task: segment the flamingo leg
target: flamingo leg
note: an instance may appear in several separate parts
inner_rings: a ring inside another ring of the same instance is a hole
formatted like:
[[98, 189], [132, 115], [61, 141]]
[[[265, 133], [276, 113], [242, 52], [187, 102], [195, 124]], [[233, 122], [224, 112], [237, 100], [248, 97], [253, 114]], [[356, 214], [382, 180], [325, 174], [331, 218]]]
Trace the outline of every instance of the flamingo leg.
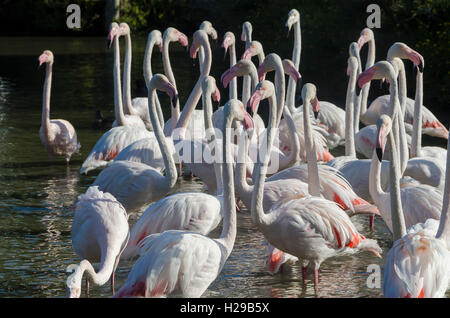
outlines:
[[88, 278], [86, 278], [86, 297], [89, 297], [89, 288], [90, 284]]
[[369, 216], [369, 222], [370, 230], [373, 231], [374, 229], [374, 216], [373, 214]]
[[179, 165], [179, 178], [183, 177], [182, 176], [182, 164], [180, 160]]
[[303, 285], [306, 285], [306, 278], [307, 270], [307, 266], [302, 266], [302, 279]]
[[320, 270], [316, 269], [314, 271], [314, 285], [315, 293], [319, 292], [318, 291], [319, 277], [319, 271]]
[[115, 279], [115, 274], [114, 271], [111, 275], [111, 290], [113, 296], [115, 293], [114, 285]]

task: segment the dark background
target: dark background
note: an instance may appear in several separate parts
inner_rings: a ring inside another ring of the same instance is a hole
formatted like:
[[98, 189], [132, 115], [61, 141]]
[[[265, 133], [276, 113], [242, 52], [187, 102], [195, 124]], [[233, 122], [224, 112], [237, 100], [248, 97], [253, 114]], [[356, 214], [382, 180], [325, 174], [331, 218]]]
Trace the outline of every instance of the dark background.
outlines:
[[[266, 54], [276, 52], [283, 58], [292, 56], [293, 32], [286, 38], [285, 20], [290, 9], [295, 8], [301, 13], [302, 51], [300, 65], [300, 71], [305, 81], [317, 83], [320, 98], [332, 101], [337, 98], [334, 90], [339, 90], [345, 99], [346, 76], [345, 72], [349, 43], [357, 40], [360, 32], [366, 25], [366, 19], [371, 14], [366, 12], [367, 5], [374, 3], [381, 7], [381, 29], [374, 29], [376, 45], [376, 61], [384, 59], [391, 44], [397, 41], [404, 42], [424, 56], [425, 60], [424, 85], [424, 104], [432, 110], [439, 112], [441, 121], [448, 126], [449, 113], [448, 108], [449, 94], [446, 87], [450, 72], [449, 63], [450, 23], [448, 19], [450, 2], [446, 0], [381, 1], [369, 0], [292, 0], [288, 1], [250, 0], [145, 0], [139, 1], [121, 0], [119, 10], [119, 22], [128, 22], [134, 35], [145, 35], [153, 29], [165, 30], [169, 26], [175, 27], [191, 37], [203, 20], [211, 21], [219, 34], [218, 44], [212, 44], [214, 49], [220, 50], [220, 43], [225, 31], [233, 31], [237, 37], [238, 57], [242, 54], [243, 44], [240, 40], [241, 24], [247, 20], [253, 24], [253, 38], [263, 43]], [[89, 1], [85, 0], [58, 1], [54, 0], [41, 1], [23, 0], [0, 0], [0, 36], [105, 36], [110, 20], [106, 7], [108, 0]], [[66, 8], [69, 3], [75, 3], [81, 6], [81, 30], [69, 30], [66, 25]], [[408, 76], [408, 96], [414, 98], [415, 85], [410, 62], [405, 62]], [[372, 85], [370, 100], [381, 94], [386, 94], [387, 90], [379, 91], [378, 85]], [[367, 52], [367, 46], [361, 51], [364, 66]]]

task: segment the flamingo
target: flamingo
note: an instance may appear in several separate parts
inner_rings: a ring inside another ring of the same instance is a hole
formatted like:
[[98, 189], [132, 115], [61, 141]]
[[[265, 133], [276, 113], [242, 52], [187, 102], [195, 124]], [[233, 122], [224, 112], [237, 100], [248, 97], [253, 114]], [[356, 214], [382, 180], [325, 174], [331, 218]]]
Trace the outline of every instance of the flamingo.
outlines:
[[69, 121], [62, 119], [56, 119], [50, 120], [50, 101], [52, 77], [52, 71], [54, 59], [53, 53], [49, 50], [45, 50], [38, 58], [40, 67], [44, 63], [46, 63], [46, 74], [43, 92], [42, 117], [42, 122], [39, 133], [41, 142], [47, 151], [52, 162], [55, 155], [64, 156], [66, 161], [66, 164], [69, 165], [70, 159], [73, 154], [78, 152], [81, 146], [77, 139], [77, 135], [75, 129]]
[[[389, 95], [384, 95], [375, 99], [367, 109], [368, 87], [367, 90], [367, 95], [362, 95], [362, 99], [360, 119], [366, 125], [374, 124], [380, 115], [388, 112], [387, 106], [389, 103]], [[430, 110], [422, 104], [422, 110], [423, 114], [422, 121], [422, 133], [446, 139], [448, 138], [448, 131]], [[369, 43], [368, 59], [366, 65], [367, 70], [370, 66], [370, 62], [373, 64], [375, 60], [375, 43], [373, 31], [368, 28], [362, 29], [358, 42], [361, 49], [366, 43]], [[407, 131], [412, 131], [412, 126], [414, 119], [414, 100], [407, 98], [405, 100], [404, 113], [405, 111], [404, 118], [405, 124]]]
[[147, 204], [159, 200], [171, 190], [175, 184], [177, 179], [177, 175], [174, 160], [171, 154], [161, 127], [156, 116], [156, 108], [153, 97], [156, 89], [161, 90], [168, 94], [172, 99], [177, 96], [177, 92], [175, 88], [164, 75], [155, 74], [149, 82], [148, 91], [149, 107], [150, 117], [156, 138], [161, 149], [165, 167], [166, 174], [162, 175], [159, 171], [149, 166], [142, 163], [130, 161], [115, 161], [101, 172], [97, 177], [93, 185], [97, 185], [101, 191], [108, 192], [112, 194], [125, 208], [128, 213], [138, 209]]
[[[395, 155], [391, 164], [391, 168], [398, 177], [391, 178], [391, 188], [397, 189], [390, 195], [394, 237], [395, 242], [388, 253], [384, 271], [383, 288], [384, 297], [420, 298], [443, 297], [450, 284], [450, 251], [449, 228], [450, 223], [449, 186], [450, 156], [448, 151], [445, 188], [446, 190], [443, 200], [441, 217], [439, 222], [434, 219], [428, 219], [423, 223], [416, 224], [406, 229], [407, 221], [404, 214], [399, 193], [399, 171]], [[395, 143], [390, 131], [392, 125], [389, 116], [382, 115], [377, 123], [378, 132], [377, 147], [377, 152], [380, 158], [387, 138], [389, 143]], [[395, 145], [390, 146], [394, 150]]]
[[[380, 166], [381, 159], [380, 152], [374, 151], [370, 168], [369, 189], [372, 198], [378, 208], [383, 219], [390, 230], [393, 231], [393, 222], [391, 219], [391, 209], [390, 200], [391, 192], [398, 190], [401, 197], [401, 202], [399, 203], [403, 208], [406, 226], [409, 227], [419, 222], [423, 222], [430, 218], [439, 219], [442, 206], [442, 193], [433, 187], [415, 182], [403, 184], [402, 189], [399, 185], [397, 190], [391, 182], [391, 188], [389, 192], [385, 192], [381, 187], [380, 182]], [[395, 117], [400, 112], [397, 100], [397, 84], [395, 80], [395, 69], [388, 61], [382, 61], [377, 63], [366, 71], [361, 74], [358, 80], [358, 84], [362, 87], [366, 81], [383, 78], [388, 78], [390, 83], [392, 117]], [[390, 180], [396, 178], [392, 166], [397, 166], [398, 162], [397, 151], [395, 140], [389, 142], [392, 155], [391, 157]], [[377, 147], [378, 149], [381, 137], [377, 135]], [[392, 133], [388, 136], [391, 136], [395, 139]], [[380, 125], [381, 121], [377, 124]]]
[[126, 49], [123, 77], [123, 95], [124, 113], [129, 115], [133, 115], [139, 117], [143, 122], [147, 130], [152, 131], [153, 129], [150, 120], [148, 112], [148, 105], [144, 102], [141, 101], [147, 99], [145, 97], [132, 100], [131, 95], [131, 69], [132, 55], [131, 32], [130, 28], [128, 24], [122, 21], [119, 26], [120, 31], [118, 36], [124, 36], [126, 43], [125, 49]]
[[[138, 252], [138, 245], [142, 239], [151, 234], [160, 233], [167, 230], [179, 230], [190, 231], [206, 235], [218, 226], [222, 218], [221, 207], [221, 203], [223, 196], [221, 173], [219, 164], [214, 162], [214, 169], [211, 173], [210, 165], [205, 163], [197, 164], [194, 167], [200, 166], [201, 176], [207, 180], [212, 179], [216, 179], [216, 185], [214, 188], [216, 195], [212, 195], [199, 192], [185, 192], [173, 194], [158, 201], [145, 210], [131, 230], [130, 239], [126, 248], [122, 255], [122, 259], [128, 259], [136, 256]], [[211, 94], [217, 96], [218, 91], [213, 77], [209, 76], [203, 80], [202, 90], [203, 92], [204, 114], [205, 126], [208, 132], [212, 132], [211, 138], [216, 138], [211, 121], [212, 107], [210, 99]], [[211, 182], [207, 182], [209, 186], [208, 190], [212, 192]], [[202, 141], [205, 148], [210, 146], [205, 141]]]
[[[229, 48], [230, 62], [230, 67], [231, 67], [236, 64], [236, 60], [235, 37], [233, 32], [229, 31], [224, 34], [224, 36], [223, 41], [221, 46], [224, 48], [225, 52], [224, 58]], [[230, 81], [229, 90], [229, 99], [237, 99], [237, 80], [238, 79], [234, 78]]]
[[224, 136], [223, 149], [224, 161], [223, 166], [224, 198], [222, 208], [224, 215], [222, 233], [218, 239], [213, 239], [195, 232], [171, 230], [145, 237], [140, 244], [140, 256], [133, 267], [125, 283], [114, 297], [133, 297], [137, 296], [146, 297], [176, 296], [181, 297], [200, 297], [221, 271], [232, 250], [236, 235], [236, 215], [232, 163], [229, 145], [231, 138], [228, 131], [231, 127], [231, 122], [236, 119], [242, 122], [246, 128], [251, 128], [251, 118], [246, 112], [243, 104], [237, 100], [229, 100], [225, 107], [227, 118], [222, 128]]
[[[245, 42], [245, 49], [248, 49], [251, 43], [252, 39], [252, 35], [253, 29], [252, 25], [249, 21], [245, 21], [242, 26], [241, 39], [241, 41]], [[246, 105], [251, 94], [251, 79], [249, 75], [243, 77], [242, 88], [242, 94], [241, 99], [245, 106]]]
[[[84, 161], [79, 172], [87, 174], [90, 171], [107, 165], [116, 157], [119, 152], [132, 143], [136, 141], [147, 137], [151, 137], [153, 133], [148, 131], [145, 127], [141, 119], [136, 116], [128, 116], [128, 118], [138, 118], [135, 125], [122, 125], [126, 123], [122, 107], [122, 100], [120, 86], [120, 70], [119, 41], [118, 37], [119, 29], [117, 23], [113, 22], [108, 37], [109, 41], [114, 42], [114, 102], [117, 121], [116, 122], [119, 126], [111, 128], [97, 141], [90, 153]], [[137, 124], [140, 121], [142, 125]]]
[[[312, 262], [314, 269], [314, 282], [316, 290], [318, 286], [318, 272], [320, 265], [325, 259], [339, 254], [350, 253], [365, 249], [371, 251], [380, 258], [381, 249], [374, 240], [364, 238], [356, 229], [346, 213], [341, 210], [337, 204], [313, 195], [320, 195], [318, 184], [315, 180], [319, 179], [317, 168], [314, 177], [310, 175], [309, 191], [312, 196], [302, 197], [283, 202], [264, 213], [263, 206], [263, 200], [265, 172], [269, 157], [269, 152], [267, 151], [262, 162], [258, 157], [257, 170], [255, 177], [255, 187], [252, 200], [251, 213], [253, 221], [266, 238], [268, 242], [280, 250], [295, 256], [304, 262], [302, 273], [306, 275], [306, 266]], [[308, 109], [310, 101], [315, 99], [314, 104], [318, 104], [315, 96], [316, 90], [315, 86], [309, 83], [304, 85], [302, 92], [303, 100]], [[269, 148], [272, 144], [274, 136], [273, 131], [277, 119], [276, 114], [272, 114], [267, 136]]]
[[[288, 29], [288, 35], [292, 27], [294, 28], [294, 45], [292, 55], [292, 61], [296, 70], [298, 71], [300, 62], [301, 50], [301, 36], [300, 15], [299, 11], [295, 9], [291, 9], [288, 14], [288, 18], [285, 24]], [[292, 114], [295, 112], [295, 92], [297, 84], [295, 80], [290, 78], [288, 84], [286, 95], [286, 104]]]
[[[128, 60], [129, 55], [131, 57], [131, 42], [129, 32], [124, 31], [127, 37], [126, 46], [127, 53], [125, 59], [126, 59], [124, 75], [124, 86], [126, 83], [126, 88], [124, 91], [124, 105], [133, 105], [125, 107], [125, 111], [132, 108], [134, 112], [137, 112], [146, 125], [147, 130], [153, 131], [148, 111], [148, 97], [136, 97], [131, 100], [130, 86], [131, 58]], [[153, 75], [151, 65], [152, 54], [154, 45], [158, 46], [160, 52], [162, 52], [162, 33], [158, 30], [152, 30], [148, 36], [144, 57], [143, 70], [144, 78], [146, 81], [146, 85]], [[161, 124], [164, 125], [164, 119], [160, 104], [159, 98], [155, 94], [155, 101], [158, 112], [158, 117]]]
[[[89, 294], [89, 278], [97, 285], [104, 285], [111, 278], [111, 285], [113, 295], [114, 293], [114, 273], [117, 267], [120, 256], [126, 245], [129, 238], [129, 232], [128, 217], [124, 208], [111, 194], [100, 191], [95, 185], [88, 188], [85, 194], [80, 195], [75, 205], [75, 212], [72, 224], [71, 232], [73, 249], [82, 260], [76, 267], [74, 272], [67, 281], [67, 291], [68, 297], [77, 298], [81, 296], [81, 283], [83, 275], [86, 271], [86, 293]], [[96, 272], [91, 263], [97, 263], [100, 262], [99, 270]]]

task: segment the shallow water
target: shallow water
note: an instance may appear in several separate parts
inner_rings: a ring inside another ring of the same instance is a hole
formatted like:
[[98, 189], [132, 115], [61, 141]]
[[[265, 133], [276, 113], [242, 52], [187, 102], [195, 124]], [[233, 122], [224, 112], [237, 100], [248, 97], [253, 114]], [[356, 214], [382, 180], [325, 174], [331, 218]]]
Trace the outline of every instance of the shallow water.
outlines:
[[[96, 110], [101, 110], [105, 116], [113, 116], [112, 51], [107, 50], [105, 38], [1, 38], [0, 61], [0, 297], [65, 297], [66, 266], [80, 261], [72, 249], [70, 232], [73, 213], [72, 207], [78, 195], [84, 193], [96, 177], [98, 170], [86, 176], [78, 174], [81, 164], [103, 132], [92, 127]], [[371, 264], [378, 264], [382, 270], [385, 259], [379, 259], [369, 252], [329, 259], [321, 265], [319, 294], [315, 295], [311, 279], [305, 288], [302, 284], [299, 264], [285, 267], [283, 273], [275, 275], [268, 274], [264, 266], [265, 248], [263, 236], [252, 223], [249, 212], [245, 209], [238, 213], [238, 232], [234, 248], [220, 275], [202, 297], [379, 297], [383, 295], [380, 288], [369, 288], [366, 283], [368, 276], [367, 267]], [[39, 139], [39, 130], [41, 119], [42, 92], [45, 69], [37, 69], [37, 58], [44, 49], [51, 49], [55, 55], [51, 105], [51, 118], [63, 118], [70, 121], [77, 130], [78, 138], [82, 145], [81, 153], [72, 157], [69, 168], [61, 158], [51, 163]], [[176, 76], [180, 94], [180, 103], [184, 103], [198, 73], [198, 64], [194, 69], [187, 52], [175, 44], [171, 44], [172, 65]], [[146, 96], [141, 68], [145, 38], [133, 41], [132, 97]], [[368, 237], [376, 239], [382, 248], [385, 256], [392, 243], [389, 232], [381, 219], [376, 217], [374, 234], [369, 232], [367, 217], [355, 217], [354, 221], [361, 233]], [[196, 178], [192, 183], [186, 175], [173, 192], [190, 190], [201, 191], [202, 183]], [[124, 262], [119, 265], [116, 276], [116, 286], [120, 287], [125, 280], [134, 262]], [[222, 61], [223, 53], [217, 43], [212, 55], [217, 56], [212, 73], [219, 76], [226, 68]], [[92, 286], [91, 297], [110, 297], [110, 285]], [[163, 72], [159, 54], [153, 58], [153, 72]], [[424, 144], [446, 145], [443, 141], [425, 138]], [[209, 236], [218, 238], [221, 230], [220, 226]], [[134, 213], [130, 217], [130, 227], [139, 215]], [[334, 155], [342, 155], [342, 149], [336, 149]], [[166, 107], [165, 116], [169, 113]]]

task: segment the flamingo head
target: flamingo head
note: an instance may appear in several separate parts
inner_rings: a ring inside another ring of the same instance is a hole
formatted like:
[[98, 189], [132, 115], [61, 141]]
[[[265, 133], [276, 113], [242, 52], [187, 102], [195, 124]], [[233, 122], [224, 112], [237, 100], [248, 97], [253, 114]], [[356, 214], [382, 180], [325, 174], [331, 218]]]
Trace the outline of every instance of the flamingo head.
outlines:
[[269, 81], [265, 80], [263, 80], [256, 86], [255, 90], [249, 99], [247, 105], [247, 109], [249, 109], [254, 113], [255, 113], [259, 105], [260, 101], [269, 97], [273, 95], [275, 91], [274, 85]]
[[197, 54], [198, 51], [201, 46], [208, 41], [208, 37], [207, 33], [203, 30], [198, 30], [194, 33], [193, 37], [193, 41], [190, 48], [190, 57], [194, 59], [196, 58]]
[[356, 73], [358, 66], [358, 61], [356, 57], [352, 56], [351, 55], [348, 59], [347, 69], [346, 74], [347, 72], [347, 76], [349, 76], [352, 74]]
[[290, 30], [294, 24], [300, 21], [300, 14], [296, 9], [292, 9], [288, 14], [288, 18], [285, 24], [285, 25], [288, 29], [288, 35]]
[[284, 59], [282, 62], [284, 71], [285, 73], [286, 74], [290, 76], [294, 79], [297, 84], [298, 82], [298, 80], [302, 78], [301, 74], [300, 74], [292, 61], [288, 59]]
[[413, 62], [414, 66], [418, 68], [420, 72], [423, 72], [424, 63], [424, 59], [423, 56], [416, 51], [412, 49], [407, 45], [404, 43], [400, 42], [396, 42], [389, 48], [388, 52], [387, 59], [390, 60], [396, 57], [403, 59], [408, 59]]
[[315, 85], [311, 83], [307, 83], [303, 86], [302, 91], [302, 98], [305, 106], [307, 101], [310, 101], [313, 109], [314, 117], [317, 119], [319, 112], [319, 103], [316, 93], [317, 95], [317, 89]]
[[52, 64], [54, 60], [54, 58], [53, 54], [50, 50], [46, 50], [39, 56], [38, 61], [39, 61], [39, 65], [40, 67], [43, 63], [47, 63]]
[[249, 59], [252, 57], [261, 53], [264, 53], [263, 50], [262, 44], [258, 41], [252, 41], [250, 46], [245, 50], [241, 58], [242, 59]]
[[222, 74], [221, 79], [222, 85], [226, 88], [228, 84], [234, 77], [239, 76], [249, 75], [253, 67], [254, 70], [256, 68], [251, 60], [241, 60], [238, 62]]
[[220, 99], [221, 97], [219, 89], [217, 88], [216, 81], [213, 76], [206, 76], [202, 82], [202, 89], [207, 95], [208, 97], [208, 94], [211, 94], [213, 101], [218, 102], [220, 102]]
[[368, 42], [374, 38], [374, 36], [373, 31], [369, 28], [364, 28], [361, 32], [357, 42], [359, 46], [360, 50], [364, 45], [364, 44]]
[[377, 129], [376, 142], [376, 153], [378, 159], [381, 163], [383, 155], [387, 138], [392, 126], [392, 122], [390, 117], [385, 114], [382, 114], [377, 121], [376, 125]]
[[111, 47], [113, 41], [115, 36], [119, 33], [120, 27], [119, 29], [119, 24], [115, 22], [112, 22], [110, 26], [110, 28], [107, 39], [108, 39], [109, 43], [109, 47]]
[[167, 28], [163, 35], [163, 42], [165, 38], [166, 40], [170, 42], [179, 42], [183, 47], [187, 47], [188, 45], [188, 39], [186, 35], [175, 28], [171, 27], [170, 27], [168, 28]]
[[174, 102], [175, 102], [175, 104], [178, 99], [178, 94], [177, 90], [174, 85], [170, 82], [166, 76], [161, 74], [155, 74], [152, 78], [149, 84], [150, 87], [154, 87], [159, 90], [163, 91], [170, 97], [171, 103]]
[[205, 20], [205, 21], [202, 22], [199, 29], [201, 29], [205, 31], [213, 40], [217, 40], [218, 36], [217, 32], [213, 26], [211, 22]]
[[[248, 21], [246, 21], [243, 23], [241, 37], [241, 41], [246, 42], [247, 40], [247, 31], [251, 36], [252, 30], [252, 26], [250, 22]], [[249, 41], [251, 40], [249, 39], [248, 39]]]
[[[76, 271], [68, 277], [66, 281], [67, 290], [66, 294], [68, 298], [79, 298], [81, 295], [81, 286], [82, 274], [80, 270], [79, 271], [80, 268], [81, 262], [80, 265], [72, 265], [74, 264], [68, 266], [67, 271], [69, 272]], [[84, 262], [86, 261], [81, 261]]]
[[376, 63], [371, 67], [358, 75], [357, 81], [358, 85], [357, 86], [357, 93], [359, 96], [359, 90], [367, 83], [374, 79], [380, 79], [382, 80], [386, 78], [390, 81], [395, 80], [397, 74], [395, 69], [392, 64], [386, 61], [381, 61]]
[[278, 64], [282, 64], [281, 58], [275, 53], [271, 53], [266, 56], [263, 62], [259, 65], [258, 69], [258, 73], [259, 81], [263, 81], [264, 75], [268, 72], [275, 70], [275, 66]]
[[160, 52], [162, 52], [162, 35], [160, 31], [158, 30], [154, 30], [149, 34], [148, 38], [148, 42], [149, 41], [153, 43], [158, 46]]
[[127, 23], [123, 22], [121, 24], [120, 22], [118, 36], [123, 36], [130, 35], [131, 31], [129, 25]]
[[254, 127], [253, 120], [249, 113], [246, 111], [243, 103], [237, 99], [230, 99], [224, 106], [224, 114], [227, 114], [232, 113], [233, 118], [242, 123], [246, 130], [251, 129]]
[[235, 44], [235, 37], [233, 33], [229, 31], [225, 33], [223, 41], [221, 47], [225, 49], [225, 56], [229, 47]]
[[357, 58], [359, 62], [360, 58], [360, 50], [359, 46], [357, 42], [352, 42], [349, 47], [349, 56], [352, 56]]

